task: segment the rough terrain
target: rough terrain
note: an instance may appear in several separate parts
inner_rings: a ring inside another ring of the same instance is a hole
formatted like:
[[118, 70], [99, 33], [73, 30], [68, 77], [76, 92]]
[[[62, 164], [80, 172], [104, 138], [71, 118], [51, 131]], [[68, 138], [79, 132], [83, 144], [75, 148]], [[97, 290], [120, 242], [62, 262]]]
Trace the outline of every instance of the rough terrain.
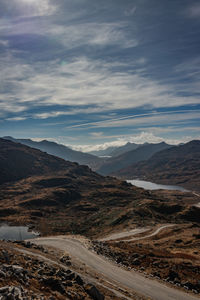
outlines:
[[[113, 263], [91, 251], [92, 249], [96, 250], [100, 254], [108, 254], [108, 248], [102, 246], [102, 241], [100, 245], [105, 252], [101, 252], [99, 247], [94, 243], [93, 249], [76, 237], [64, 236], [58, 236], [56, 237], [39, 238], [32, 241], [39, 245], [52, 246], [56, 248], [61, 250], [66, 251], [72, 256], [79, 259], [83, 264], [87, 266], [101, 276], [101, 278], [106, 277], [111, 282], [113, 282], [123, 288], [127, 288], [145, 297], [157, 300], [168, 300], [177, 299], [188, 300], [197, 299], [195, 295], [199, 292], [193, 289], [192, 291], [194, 295], [190, 294], [184, 292], [184, 288], [186, 290], [190, 290], [189, 285], [185, 284], [185, 286], [179, 285], [183, 290], [174, 288], [176, 282], [173, 282], [170, 286], [160, 281], [149, 279], [153, 276], [148, 276], [147, 273], [143, 275], [135, 271], [131, 269], [133, 268], [126, 269], [127, 265], [123, 264], [123, 260]], [[115, 258], [114, 246], [110, 252], [110, 256], [106, 255], [110, 260]], [[134, 262], [134, 258], [132, 256], [131, 261]], [[132, 251], [132, 255], [137, 253]], [[118, 267], [117, 263], [120, 264]], [[122, 264], [124, 266], [122, 269]]]

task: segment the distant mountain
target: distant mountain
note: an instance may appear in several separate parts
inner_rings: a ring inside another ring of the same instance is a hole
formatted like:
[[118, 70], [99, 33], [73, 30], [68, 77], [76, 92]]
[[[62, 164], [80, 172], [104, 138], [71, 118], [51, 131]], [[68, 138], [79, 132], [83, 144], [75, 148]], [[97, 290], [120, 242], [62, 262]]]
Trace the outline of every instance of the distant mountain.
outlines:
[[31, 148], [21, 144], [4, 139], [0, 139], [0, 184], [7, 182], [14, 181], [31, 176], [36, 175], [48, 174], [53, 172], [57, 172], [63, 170], [65, 170], [74, 166], [74, 164], [48, 154], [36, 149]]
[[128, 143], [123, 146], [121, 146], [113, 150], [110, 155], [113, 157], [115, 157], [127, 152], [130, 151], [137, 149], [140, 146], [142, 146], [142, 144], [137, 144], [128, 142]]
[[109, 147], [103, 150], [96, 150], [88, 152], [88, 153], [99, 157], [106, 156], [111, 156], [111, 154], [114, 150], [118, 148], [119, 147], [116, 147], [112, 146], [114, 147]]
[[102, 159], [96, 156], [86, 153], [81, 153], [83, 152], [73, 150], [66, 146], [53, 142], [45, 140], [38, 142], [36, 142], [30, 139], [17, 139], [10, 137], [2, 137], [5, 139], [10, 140], [14, 142], [21, 143], [30, 147], [35, 148], [48, 153], [49, 154], [62, 158], [68, 161], [75, 162], [76, 162], [82, 165], [87, 165], [92, 168], [94, 169], [101, 163]]
[[115, 146], [109, 147], [103, 150], [99, 150], [88, 152], [89, 153], [100, 157], [103, 156], [113, 156], [111, 157], [117, 156], [129, 151], [134, 150], [140, 146], [142, 145], [138, 144], [135, 144], [129, 142], [122, 146]]
[[123, 168], [125, 168], [137, 162], [149, 159], [152, 155], [159, 151], [170, 148], [171, 146], [163, 142], [162, 143], [154, 144], [145, 144], [141, 146], [137, 147], [137, 149], [130, 151], [124, 153], [116, 157], [113, 157], [106, 160], [96, 171], [100, 174], [105, 175], [109, 175]]
[[157, 183], [169, 184], [176, 185], [180, 185], [184, 187], [189, 189], [200, 190], [200, 140], [195, 140], [185, 144], [172, 147], [154, 154], [151, 158], [146, 161], [140, 162], [120, 170], [114, 174], [120, 177], [129, 179], [138, 178], [150, 180]]

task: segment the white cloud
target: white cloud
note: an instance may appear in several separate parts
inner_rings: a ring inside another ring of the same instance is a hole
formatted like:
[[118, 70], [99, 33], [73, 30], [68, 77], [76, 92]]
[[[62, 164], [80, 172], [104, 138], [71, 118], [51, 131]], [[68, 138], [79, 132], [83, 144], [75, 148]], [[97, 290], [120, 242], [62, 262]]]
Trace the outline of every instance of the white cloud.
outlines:
[[166, 134], [166, 133], [171, 135], [172, 134], [177, 133], [175, 134], [180, 133], [184, 135], [185, 135], [186, 132], [189, 132], [191, 136], [191, 133], [198, 134], [200, 131], [200, 126], [182, 126], [176, 125], [178, 126], [174, 126], [158, 127], [160, 126], [151, 127], [151, 126], [147, 128], [148, 127], [141, 127], [137, 130], [143, 131], [150, 132], [155, 135], [162, 134]]
[[72, 149], [80, 151], [87, 152], [99, 150], [104, 150], [108, 148], [109, 147], [114, 147], [112, 146], [116, 147], [115, 146], [117, 147], [125, 145], [128, 142], [124, 141], [126, 140], [120, 139], [119, 140], [110, 142], [102, 143], [103, 144], [91, 145], [92, 144], [86, 145], [75, 145], [77, 146], [71, 145], [71, 147]]
[[89, 134], [94, 138], [97, 139], [104, 137], [104, 133], [102, 132], [93, 132]]
[[91, 23], [93, 22], [88, 23], [84, 22], [79, 24], [69, 25], [55, 25], [48, 27], [45, 31], [50, 35], [58, 39], [63, 43], [66, 48], [70, 49], [74, 47], [79, 47], [83, 45], [104, 46], [115, 45], [121, 48], [137, 47], [138, 43], [137, 39], [134, 37], [130, 37], [126, 31], [127, 24], [123, 22], [115, 23]]
[[200, 18], [200, 4], [198, 3], [194, 3], [194, 4], [190, 6], [187, 10], [187, 15], [189, 15], [189, 17], [196, 18]]
[[[115, 46], [119, 48], [127, 48], [134, 47], [138, 46], [138, 40], [134, 34], [130, 35], [127, 30], [127, 23], [123, 22], [113, 23], [99, 22], [85, 22], [81, 23], [67, 24], [59, 25], [55, 23], [50, 20], [45, 19], [41, 19], [39, 23], [38, 20], [26, 18], [15, 23], [15, 27], [9, 19], [3, 19], [0, 23], [0, 30], [3, 34], [8, 36], [29, 34], [30, 35], [34, 34], [43, 36], [47, 39], [48, 38], [53, 41], [61, 43], [64, 47], [64, 48], [69, 50], [75, 48], [79, 48], [85, 46], [93, 46], [101, 48], [107, 46]], [[42, 7], [36, 3], [35, 6], [41, 9]]]
[[[1, 95], [2, 102], [5, 107], [13, 105], [13, 112], [15, 112], [16, 105], [21, 106], [34, 107], [38, 105], [42, 106], [55, 105], [65, 105], [74, 106], [74, 109], [80, 109], [80, 106], [94, 106], [98, 107], [98, 111], [107, 111], [116, 109], [133, 108], [148, 105], [152, 107], [169, 107], [199, 103], [199, 98], [193, 96], [183, 97], [174, 95], [175, 86], [161, 84], [154, 80], [147, 78], [143, 75], [143, 71], [139, 70], [134, 73], [129, 73], [125, 67], [123, 72], [124, 65], [120, 63], [108, 63], [102, 60], [91, 60], [84, 57], [80, 57], [72, 61], [62, 61], [56, 60], [44, 66], [43, 64], [37, 63], [30, 65], [22, 63], [10, 55], [0, 59], [1, 67], [1, 88], [4, 82], [7, 87], [7, 92]], [[61, 115], [61, 111], [35, 115], [39, 118], [51, 117]], [[131, 66], [127, 63], [126, 67], [129, 68]], [[85, 113], [88, 112], [86, 108]]]
[[21, 13], [21, 16], [26, 17], [41, 16], [45, 16], [52, 15], [56, 10], [56, 6], [52, 4], [49, 0], [14, 0], [14, 1], [18, 7], [18, 9]]
[[0, 40], [0, 46], [8, 47], [7, 46], [9, 45], [9, 41], [7, 40]]
[[[174, 138], [166, 138], [155, 135], [151, 132], [146, 131], [142, 131], [141, 133], [135, 135], [131, 135], [131, 134], [124, 137], [122, 136], [117, 139], [117, 140], [100, 144], [94, 145], [78, 145], [76, 146], [72, 145], [71, 148], [81, 151], [86, 152], [102, 150], [104, 150], [110, 147], [119, 147], [124, 145], [128, 142], [130, 142], [138, 144], [142, 144], [147, 142], [150, 143], [159, 143], [164, 141], [165, 142], [171, 145], [176, 145], [180, 143], [184, 143], [188, 142], [194, 138], [190, 136], [185, 136], [181, 138], [177, 139], [178, 138], [172, 139]], [[112, 138], [110, 135], [109, 139]], [[200, 137], [196, 139], [200, 139]]]
[[131, 7], [133, 8], [126, 9], [124, 13], [126, 16], [130, 16], [134, 15], [137, 9], [137, 7], [135, 6]]
[[70, 115], [85, 114], [89, 114], [101, 112], [103, 110], [99, 107], [95, 107], [97, 108], [80, 108], [68, 110], [65, 111], [64, 109], [61, 111], [56, 111], [40, 113], [33, 114], [31, 117], [33, 117], [35, 119], [42, 119], [53, 118], [61, 116]]
[[26, 117], [10, 117], [12, 118], [8, 118], [5, 120], [10, 121], [21, 121], [26, 120]]

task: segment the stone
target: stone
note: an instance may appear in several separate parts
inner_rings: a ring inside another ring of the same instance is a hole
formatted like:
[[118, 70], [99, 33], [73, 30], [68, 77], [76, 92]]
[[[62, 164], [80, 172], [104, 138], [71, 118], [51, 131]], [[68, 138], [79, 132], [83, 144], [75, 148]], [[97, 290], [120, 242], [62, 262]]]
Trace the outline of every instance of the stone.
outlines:
[[65, 294], [66, 292], [64, 286], [61, 281], [52, 277], [48, 278], [44, 278], [41, 280], [43, 284], [48, 286], [51, 287], [52, 290], [57, 291], [62, 294]]
[[6, 300], [15, 300], [15, 296], [11, 293], [8, 293], [6, 297]]
[[85, 286], [84, 285], [85, 290], [90, 297], [95, 300], [103, 300], [105, 299], [104, 295], [100, 293], [100, 292], [94, 285], [90, 284], [89, 284]]
[[84, 283], [84, 282], [80, 276], [78, 274], [75, 278], [75, 280], [78, 284], [82, 286]]
[[140, 265], [140, 262], [138, 258], [135, 258], [132, 262], [133, 265]]
[[6, 250], [2, 250], [2, 254], [7, 264], [8, 263], [9, 263], [10, 260], [8, 252]]
[[24, 272], [24, 269], [21, 267], [17, 265], [12, 265], [12, 269], [15, 274], [19, 274]]
[[20, 296], [21, 294], [21, 289], [17, 287], [14, 287], [12, 291], [12, 292], [14, 295], [15, 296]]
[[5, 286], [5, 287], [0, 288], [0, 294], [6, 293], [9, 289], [9, 286]]
[[64, 274], [66, 275], [64, 276], [66, 280], [73, 280], [75, 277], [75, 273], [72, 272], [68, 274]]
[[179, 274], [176, 272], [172, 270], [170, 270], [168, 274], [169, 280], [173, 280], [172, 281], [176, 279], [179, 279]]
[[6, 273], [1, 270], [0, 271], [0, 278], [4, 278], [3, 277], [5, 278], [6, 277]]
[[137, 253], [135, 253], [131, 256], [134, 258], [138, 258], [140, 255]]

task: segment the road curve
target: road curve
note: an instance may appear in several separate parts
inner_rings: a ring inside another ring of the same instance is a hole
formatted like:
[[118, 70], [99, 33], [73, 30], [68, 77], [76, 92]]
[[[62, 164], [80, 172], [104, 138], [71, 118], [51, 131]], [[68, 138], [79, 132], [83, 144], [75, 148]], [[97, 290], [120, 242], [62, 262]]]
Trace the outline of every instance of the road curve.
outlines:
[[127, 237], [136, 235], [137, 234], [143, 233], [150, 230], [152, 228], [135, 228], [137, 229], [133, 229], [128, 231], [124, 231], [119, 233], [115, 233], [100, 239], [99, 240], [99, 241], [103, 241], [103, 242], [107, 241], [111, 241], [116, 240]]
[[[200, 194], [199, 194], [195, 192], [193, 192], [194, 195], [198, 197], [200, 197]], [[200, 202], [194, 205], [195, 206], [199, 208], [200, 208]]]
[[165, 224], [167, 225], [163, 225], [158, 228], [153, 232], [152, 233], [141, 237], [137, 237], [129, 239], [123, 240], [121, 241], [125, 241], [129, 242], [132, 241], [136, 241], [144, 239], [155, 236], [156, 235], [162, 230], [166, 228], [172, 227], [176, 225], [174, 224]]
[[83, 263], [84, 263], [102, 276], [102, 275], [114, 281], [119, 285], [129, 288], [138, 293], [155, 300], [195, 300], [200, 299], [194, 296], [176, 289], [169, 287], [154, 280], [149, 279], [135, 272], [131, 271], [127, 271], [117, 266], [113, 263], [107, 260], [93, 252], [89, 250], [77, 239], [63, 236], [58, 236], [60, 237], [38, 238], [30, 241], [36, 244], [43, 245], [51, 246], [61, 250], [66, 251], [73, 257], [77, 258]]
[[175, 224], [165, 224], [156, 229], [155, 231], [147, 235], [141, 237], [137, 237], [129, 239], [122, 239], [130, 236], [134, 236], [138, 234], [147, 232], [151, 230], [152, 229], [150, 227], [142, 228], [131, 229], [133, 230], [117, 233], [115, 233], [100, 239], [98, 240], [103, 242], [108, 241], [114, 241], [118, 242], [119, 240], [122, 241], [127, 241], [127, 242], [131, 241], [135, 241], [147, 238], [152, 237], [158, 234], [161, 230], [166, 228], [175, 226]]

